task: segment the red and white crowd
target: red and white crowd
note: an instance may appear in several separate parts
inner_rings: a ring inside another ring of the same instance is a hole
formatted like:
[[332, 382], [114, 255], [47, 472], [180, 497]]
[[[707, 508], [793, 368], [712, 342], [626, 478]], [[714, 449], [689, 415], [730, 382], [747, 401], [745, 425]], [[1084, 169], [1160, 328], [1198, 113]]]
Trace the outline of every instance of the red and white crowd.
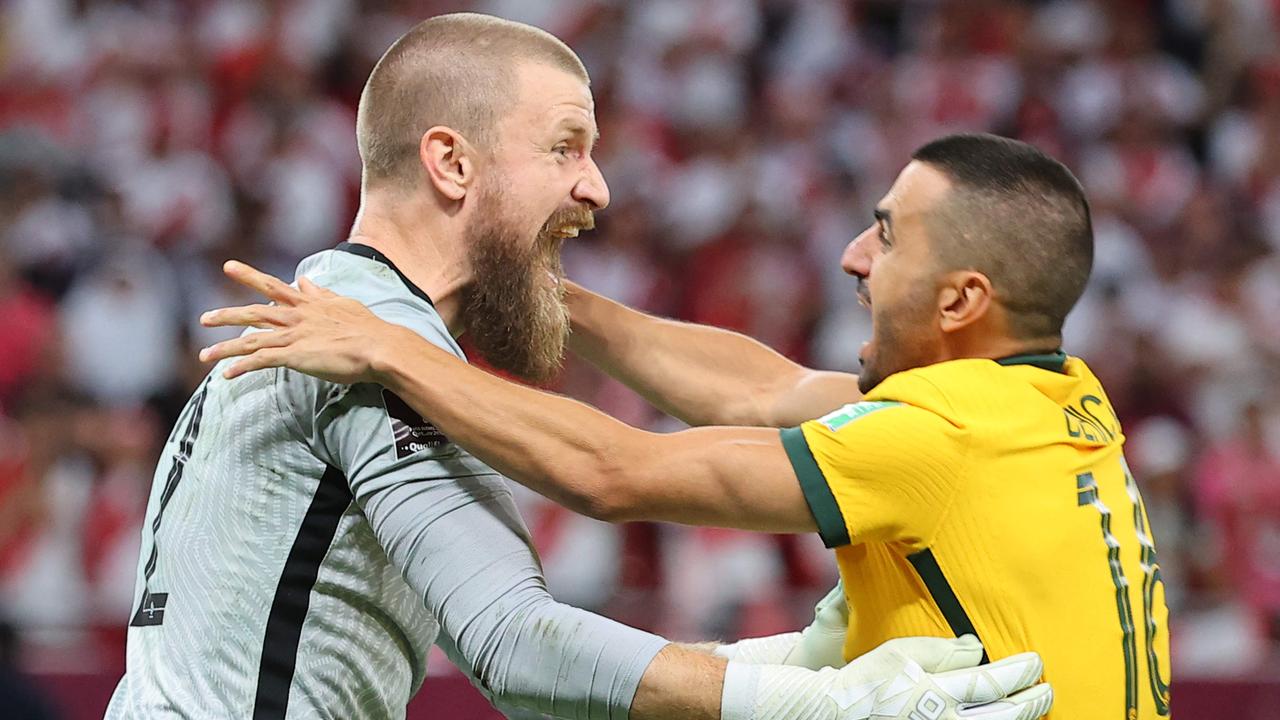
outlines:
[[[842, 246], [871, 221], [871, 209], [917, 145], [948, 131], [992, 131], [1033, 142], [1067, 163], [1086, 184], [1093, 207], [1098, 257], [1089, 291], [1067, 326], [1066, 350], [1091, 362], [1121, 416], [1160, 552], [1180, 676], [1274, 676], [1280, 654], [1280, 0], [964, 0], [477, 0], [11, 0], [0, 9], [0, 616], [17, 627], [38, 663], [89, 667], [118, 660], [134, 582], [140, 527], [156, 455], [177, 411], [203, 373], [194, 350], [220, 337], [194, 321], [203, 309], [250, 299], [220, 277], [220, 261], [233, 256], [288, 275], [300, 257], [342, 241], [359, 196], [353, 108], [372, 63], [399, 34], [428, 14], [464, 9], [491, 12], [546, 27], [579, 51], [591, 73], [602, 139], [598, 154], [614, 200], [594, 232], [564, 249], [569, 277], [620, 300], [662, 314], [742, 330], [806, 364], [853, 370], [870, 322], [837, 262]], [[567, 600], [681, 637], [736, 636], [793, 628], [834, 577], [834, 564], [815, 539], [595, 523], [521, 494], [554, 593]], [[572, 360], [557, 387], [637, 425], [674, 427], [623, 388]]]

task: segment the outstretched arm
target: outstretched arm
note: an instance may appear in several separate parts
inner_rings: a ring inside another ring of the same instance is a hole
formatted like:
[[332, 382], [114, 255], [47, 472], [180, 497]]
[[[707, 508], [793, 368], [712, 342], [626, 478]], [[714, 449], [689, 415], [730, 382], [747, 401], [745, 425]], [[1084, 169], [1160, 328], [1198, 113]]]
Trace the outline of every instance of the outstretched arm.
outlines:
[[300, 290], [242, 264], [232, 264], [227, 272], [278, 303], [212, 311], [201, 320], [210, 325], [247, 325], [275, 331], [254, 333], [216, 345], [201, 354], [206, 361], [248, 354], [225, 371], [227, 377], [270, 366], [284, 366], [339, 383], [374, 382], [389, 388], [450, 438], [496, 470], [575, 511], [609, 521], [652, 520], [778, 532], [811, 532], [817, 529], [777, 430], [765, 428], [713, 427], [660, 435], [631, 427], [577, 401], [514, 384], [473, 367], [429, 343], [409, 329], [382, 321], [355, 300], [339, 297], [301, 278]]
[[627, 385], [660, 409], [692, 425], [723, 425], [784, 427], [797, 425], [861, 398], [855, 374], [814, 370], [800, 365], [750, 337], [719, 328], [665, 319], [642, 313], [568, 282], [567, 302], [573, 319], [569, 349]]

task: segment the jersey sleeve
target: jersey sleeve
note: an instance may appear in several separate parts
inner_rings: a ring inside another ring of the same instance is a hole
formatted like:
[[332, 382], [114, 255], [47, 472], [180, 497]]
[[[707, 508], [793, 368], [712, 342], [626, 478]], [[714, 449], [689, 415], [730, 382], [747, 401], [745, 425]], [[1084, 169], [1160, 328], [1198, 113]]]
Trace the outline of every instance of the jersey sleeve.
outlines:
[[443, 481], [405, 481], [365, 493], [361, 506], [382, 546], [441, 626], [437, 643], [489, 701], [509, 712], [512, 708], [586, 720], [626, 717], [645, 669], [666, 643], [664, 639], [555, 601], [547, 591], [537, 554], [504, 481], [494, 474]]
[[440, 625], [438, 644], [491, 702], [506, 710], [517, 708], [560, 717], [625, 718], [645, 669], [666, 643], [664, 639], [555, 601], [547, 591], [538, 556], [504, 478], [451, 441], [394, 394], [377, 385], [339, 386], [286, 370], [277, 375], [280, 396], [291, 405], [286, 414], [320, 459], [341, 471], [384, 552]]
[[901, 542], [913, 548], [926, 546], [947, 507], [963, 470], [963, 456], [958, 438], [961, 430], [936, 413], [906, 403], [865, 401], [849, 405], [822, 418], [782, 430], [782, 441], [825, 544], [831, 548], [868, 542]]

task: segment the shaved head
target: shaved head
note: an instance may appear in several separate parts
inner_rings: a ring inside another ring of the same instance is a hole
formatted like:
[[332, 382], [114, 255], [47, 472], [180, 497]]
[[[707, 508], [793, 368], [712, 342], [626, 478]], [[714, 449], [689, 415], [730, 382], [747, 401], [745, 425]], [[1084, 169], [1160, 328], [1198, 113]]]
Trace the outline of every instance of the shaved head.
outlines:
[[450, 127], [480, 149], [491, 150], [497, 139], [496, 126], [518, 95], [514, 70], [520, 62], [539, 62], [569, 73], [588, 83], [588, 75], [579, 58], [567, 45], [547, 32], [531, 26], [482, 14], [460, 13], [435, 17], [420, 23], [394, 43], [375, 66], [362, 93], [357, 116], [357, 138], [366, 184], [385, 182], [413, 185], [421, 172], [418, 149], [422, 136], [433, 126]]
[[951, 183], [950, 192], [931, 211], [930, 233], [936, 254], [946, 269], [973, 269], [988, 275], [997, 297], [1009, 313], [1010, 329], [1016, 337], [1034, 338], [1060, 335], [1065, 318], [1082, 295], [1093, 263], [1093, 238], [1089, 207], [1082, 186], [1066, 167], [1029, 144], [992, 135], [966, 134], [942, 137], [917, 150], [912, 157], [940, 171]]

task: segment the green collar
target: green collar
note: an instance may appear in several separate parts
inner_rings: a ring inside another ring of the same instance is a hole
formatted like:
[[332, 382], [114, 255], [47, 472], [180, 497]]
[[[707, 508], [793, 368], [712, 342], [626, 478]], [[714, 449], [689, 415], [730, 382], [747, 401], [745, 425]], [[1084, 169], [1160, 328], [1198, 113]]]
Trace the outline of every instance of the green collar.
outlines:
[[1036, 354], [1023, 354], [996, 359], [995, 362], [1003, 366], [1022, 365], [1028, 365], [1055, 372], [1064, 373], [1067, 356], [1062, 350], [1057, 350], [1050, 353]]

